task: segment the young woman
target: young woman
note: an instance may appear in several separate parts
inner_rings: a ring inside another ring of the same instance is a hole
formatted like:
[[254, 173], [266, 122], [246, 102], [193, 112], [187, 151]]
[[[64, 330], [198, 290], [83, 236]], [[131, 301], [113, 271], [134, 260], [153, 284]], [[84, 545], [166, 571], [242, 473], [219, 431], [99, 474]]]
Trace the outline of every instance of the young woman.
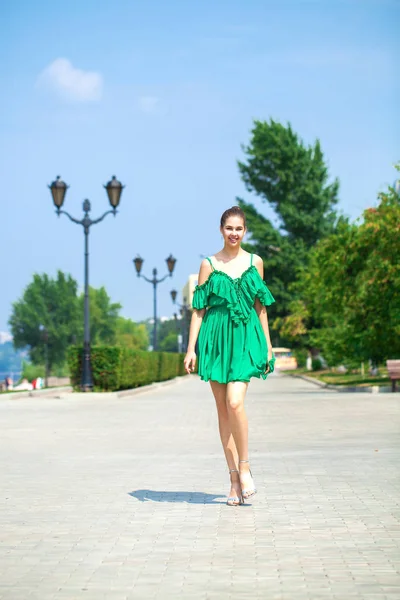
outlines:
[[193, 299], [193, 309], [187, 353], [184, 360], [186, 373], [193, 372], [196, 362], [195, 345], [199, 337], [199, 360], [198, 371], [202, 380], [209, 381], [217, 405], [220, 435], [231, 478], [231, 488], [226, 504], [236, 506], [256, 493], [248, 458], [248, 422], [244, 407], [245, 394], [251, 377], [266, 377], [273, 369], [274, 361], [270, 339], [266, 307], [275, 301], [263, 280], [263, 263], [261, 258], [242, 249], [241, 244], [246, 231], [246, 219], [242, 210], [236, 206], [225, 211], [221, 218], [220, 229], [224, 242], [224, 248], [201, 263], [198, 282]]

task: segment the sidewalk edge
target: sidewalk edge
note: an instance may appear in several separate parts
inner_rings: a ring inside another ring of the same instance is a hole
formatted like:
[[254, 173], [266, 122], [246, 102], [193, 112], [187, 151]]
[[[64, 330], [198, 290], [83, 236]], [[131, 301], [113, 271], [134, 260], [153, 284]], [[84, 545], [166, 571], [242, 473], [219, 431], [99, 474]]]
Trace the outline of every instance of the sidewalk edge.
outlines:
[[314, 378], [299, 374], [287, 373], [292, 377], [299, 378], [323, 388], [338, 392], [339, 393], [347, 392], [348, 393], [375, 393], [373, 394], [382, 393], [391, 393], [391, 386], [367, 386], [363, 387], [355, 386], [337, 386], [333, 384], [328, 384], [324, 382], [318, 380]]

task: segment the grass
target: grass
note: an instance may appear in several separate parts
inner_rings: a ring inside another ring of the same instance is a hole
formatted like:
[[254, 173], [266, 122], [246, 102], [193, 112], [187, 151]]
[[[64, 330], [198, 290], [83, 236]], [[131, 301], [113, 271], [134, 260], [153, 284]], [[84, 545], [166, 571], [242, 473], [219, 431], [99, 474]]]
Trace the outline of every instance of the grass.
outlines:
[[363, 378], [360, 372], [354, 373], [340, 373], [328, 370], [314, 371], [308, 371], [305, 369], [297, 369], [294, 374], [306, 375], [328, 384], [332, 385], [345, 386], [353, 385], [362, 387], [374, 385], [381, 386], [387, 386], [392, 385], [386, 368], [382, 367], [378, 376], [372, 376], [366, 373]]

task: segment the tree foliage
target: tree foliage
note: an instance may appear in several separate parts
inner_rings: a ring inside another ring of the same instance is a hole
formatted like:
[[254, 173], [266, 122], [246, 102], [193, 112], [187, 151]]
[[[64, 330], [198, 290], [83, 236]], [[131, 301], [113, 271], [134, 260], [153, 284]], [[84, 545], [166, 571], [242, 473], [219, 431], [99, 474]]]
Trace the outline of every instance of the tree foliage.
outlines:
[[[162, 319], [157, 319], [157, 350], [165, 352], [176, 352], [178, 347], [178, 335], [181, 331], [181, 321], [174, 318]], [[153, 338], [153, 319], [147, 319], [143, 323], [147, 330], [150, 344], [152, 344]]]
[[[46, 329], [48, 337], [48, 356], [50, 370], [59, 369], [65, 365], [67, 350], [70, 345], [83, 339], [84, 304], [84, 294], [77, 295], [77, 282], [70, 276], [59, 271], [55, 279], [48, 276], [35, 274], [32, 281], [26, 288], [21, 298], [13, 304], [11, 317], [9, 321], [15, 348], [28, 348], [32, 362], [37, 365], [43, 365], [45, 361], [44, 352], [44, 338], [42, 327]], [[89, 287], [91, 343], [117, 345], [135, 350], [146, 350], [148, 346], [148, 336], [146, 328], [120, 316], [121, 304], [112, 302], [104, 287], [97, 289]]]
[[129, 319], [118, 316], [116, 324], [116, 345], [133, 350], [141, 350], [146, 351], [149, 346], [149, 334], [146, 325], [142, 323], [140, 324], [136, 323]]
[[[90, 320], [90, 335], [92, 344], [114, 344], [116, 341], [116, 335], [118, 316], [121, 306], [119, 303], [113, 303], [104, 287], [96, 289], [89, 286]], [[79, 340], [83, 337], [84, 294], [84, 292], [79, 296], [79, 309], [81, 317], [80, 325]]]
[[337, 218], [334, 208], [338, 200], [338, 179], [330, 183], [328, 171], [318, 139], [312, 146], [305, 146], [289, 125], [285, 126], [271, 119], [269, 122], [255, 120], [250, 144], [244, 148], [247, 162], [238, 162], [239, 170], [248, 190], [256, 194], [274, 209], [278, 222], [276, 227], [251, 204], [239, 199], [239, 203], [246, 215], [251, 240], [245, 247], [263, 257], [267, 281], [278, 303], [272, 307], [272, 315], [286, 316], [289, 311], [289, 304], [293, 298], [293, 292], [288, 291], [290, 284], [296, 280], [298, 269], [307, 263], [309, 251], [319, 240], [332, 233], [335, 229]]
[[48, 336], [49, 362], [50, 369], [53, 365], [61, 364], [65, 361], [67, 348], [73, 336], [78, 334], [80, 318], [77, 299], [77, 283], [71, 276], [58, 271], [55, 280], [46, 274], [41, 275], [35, 274], [32, 281], [26, 288], [21, 299], [13, 303], [11, 316], [9, 322], [13, 337], [13, 341], [15, 349], [29, 347], [30, 358], [33, 362], [39, 364], [44, 364], [44, 337], [40, 327], [45, 327]]
[[180, 326], [180, 321], [178, 321], [174, 318], [164, 320], [159, 323], [157, 332], [158, 342], [158, 350], [166, 352], [177, 352], [178, 344], [178, 329]]
[[387, 192], [380, 195], [379, 206], [365, 210], [362, 221], [355, 224], [341, 224], [336, 234], [330, 236], [320, 242], [312, 252], [308, 268], [303, 270], [295, 287], [302, 300], [299, 304], [291, 304], [292, 312], [280, 323], [284, 331], [294, 339], [303, 337], [312, 345], [319, 346], [330, 363], [335, 364], [345, 361], [355, 361], [371, 359], [375, 362], [400, 356], [400, 198], [394, 189], [390, 188]]
[[301, 239], [308, 248], [312, 247], [318, 240], [332, 232], [336, 217], [333, 208], [336, 204], [339, 184], [337, 179], [329, 185], [328, 180], [328, 170], [324, 162], [323, 154], [318, 139], [313, 146], [306, 147], [293, 131], [290, 125], [285, 126], [271, 119], [270, 122], [255, 121], [250, 145], [244, 148], [247, 158], [247, 163], [239, 163], [240, 172], [248, 190], [253, 191], [274, 208], [280, 220], [280, 230], [288, 235], [293, 240]]
[[172, 331], [169, 333], [164, 337], [163, 338], [159, 344], [159, 350], [163, 352], [177, 352], [178, 348], [178, 335], [176, 331]]

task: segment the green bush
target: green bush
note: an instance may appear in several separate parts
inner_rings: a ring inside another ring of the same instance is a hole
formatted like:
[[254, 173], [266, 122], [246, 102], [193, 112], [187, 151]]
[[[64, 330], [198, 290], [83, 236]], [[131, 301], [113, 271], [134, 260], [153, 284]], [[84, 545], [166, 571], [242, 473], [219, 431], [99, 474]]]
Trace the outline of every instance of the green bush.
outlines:
[[306, 367], [306, 363], [308, 355], [308, 351], [305, 349], [295, 349], [293, 352], [294, 356], [296, 359], [298, 368], [302, 368]]
[[164, 381], [170, 379], [179, 375], [179, 363], [180, 355], [175, 353], [167, 352], [160, 352], [159, 355], [160, 355], [159, 372], [159, 381]]
[[[149, 352], [113, 346], [93, 346], [91, 350], [91, 361], [94, 387], [94, 391], [105, 391], [129, 389], [160, 381], [164, 381], [185, 374], [183, 366], [184, 354], [161, 352]], [[76, 390], [80, 386], [82, 370], [82, 347], [70, 346], [68, 353], [68, 361], [70, 372], [71, 382]]]
[[63, 363], [58, 365], [54, 365], [53, 369], [52, 370], [52, 374], [57, 377], [69, 377], [69, 369], [67, 361]]
[[[179, 361], [179, 376], [181, 376], [186, 375], [186, 371], [185, 371], [183, 362], [185, 357], [185, 353], [182, 353], [178, 356], [180, 357], [178, 363]], [[197, 371], [197, 361], [196, 363], [196, 373]]]
[[158, 361], [159, 363], [158, 353], [154, 353], [143, 351], [134, 351], [127, 348], [122, 348], [120, 358], [122, 366], [120, 370], [120, 377], [118, 389], [128, 389], [148, 384], [158, 380]]
[[321, 360], [318, 358], [313, 358], [312, 361], [312, 371], [318, 371], [322, 370], [323, 366]]
[[91, 360], [93, 381], [95, 389], [106, 391], [110, 391], [119, 389], [119, 383], [121, 378], [120, 373], [122, 364], [121, 357], [122, 353], [120, 347], [106, 346], [94, 346], [91, 350]]
[[45, 367], [42, 365], [38, 365], [30, 363], [26, 361], [23, 361], [22, 368], [21, 379], [26, 378], [30, 383], [34, 379], [39, 377], [44, 378], [45, 376]]

